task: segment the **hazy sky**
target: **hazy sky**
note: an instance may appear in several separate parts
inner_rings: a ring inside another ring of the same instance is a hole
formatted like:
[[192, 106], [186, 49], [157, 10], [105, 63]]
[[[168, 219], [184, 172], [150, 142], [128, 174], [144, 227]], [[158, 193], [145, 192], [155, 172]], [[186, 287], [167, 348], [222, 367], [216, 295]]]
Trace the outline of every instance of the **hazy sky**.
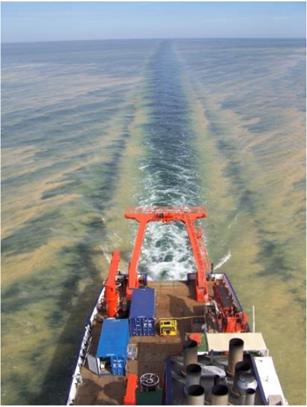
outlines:
[[239, 37], [305, 37], [305, 2], [289, 2], [217, 2], [213, 3], [207, 2], [162, 3], [156, 2], [151, 3], [89, 2], [48, 2], [40, 3], [34, 2], [18, 3], [2, 2], [2, 42], [39, 41], [93, 39], [140, 38]]

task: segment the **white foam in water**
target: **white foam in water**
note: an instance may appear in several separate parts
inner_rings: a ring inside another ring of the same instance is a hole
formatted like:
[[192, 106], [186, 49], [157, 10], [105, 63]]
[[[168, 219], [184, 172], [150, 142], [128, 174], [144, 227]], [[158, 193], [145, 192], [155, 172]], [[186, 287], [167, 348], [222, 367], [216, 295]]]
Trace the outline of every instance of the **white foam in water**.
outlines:
[[[174, 222], [166, 224], [159, 222], [154, 222], [147, 225], [146, 233], [139, 265], [139, 271], [147, 271], [149, 278], [154, 280], [158, 279], [177, 280], [186, 278], [187, 273], [195, 271], [194, 261], [186, 229], [182, 223]], [[140, 198], [138, 208], [149, 209], [155, 207], [156, 202], [168, 202], [167, 207], [182, 208], [187, 208], [191, 206], [191, 195], [193, 198], [193, 192], [189, 193], [190, 189], [192, 192], [194, 183], [193, 175], [189, 169], [182, 168], [179, 164], [174, 164], [176, 171], [180, 176], [182, 182], [186, 187], [186, 195], [183, 195], [181, 191], [177, 190], [176, 186], [164, 188], [159, 177], [160, 169], [150, 173], [145, 170], [144, 175], [142, 188], [144, 193], [141, 199]]]
[[139, 266], [153, 279], [161, 279], [161, 278], [169, 280], [178, 279], [185, 279], [188, 272], [193, 272], [194, 270], [193, 261], [186, 231], [177, 223], [164, 224], [159, 222], [160, 223], [152, 223], [148, 225]]
[[104, 246], [100, 245], [99, 247], [101, 250], [107, 262], [107, 264], [110, 264], [111, 262], [111, 256], [107, 251]]
[[[180, 209], [198, 205], [199, 194], [198, 190], [199, 180], [199, 175], [194, 167], [193, 149], [189, 147], [187, 143], [188, 135], [182, 131], [181, 137], [175, 137], [176, 143], [181, 145], [180, 156], [173, 156], [163, 142], [159, 142], [159, 134], [155, 134], [155, 122], [148, 133], [154, 136], [145, 141], [147, 152], [139, 167], [142, 174], [141, 184], [139, 189], [140, 193], [138, 201], [138, 208], [151, 209], [161, 205]], [[171, 280], [186, 279], [187, 273], [195, 271], [195, 265], [186, 229], [182, 222], [173, 222], [164, 224], [160, 222], [148, 223], [139, 264], [139, 271], [147, 272], [149, 277], [153, 279], [164, 279]]]
[[233, 225], [233, 224], [237, 222], [239, 215], [238, 213], [237, 213], [232, 221], [229, 223], [228, 228], [229, 230]]
[[141, 165], [139, 168], [139, 170], [143, 171], [150, 165], [146, 164], [143, 164], [145, 165]]
[[216, 270], [222, 267], [231, 257], [231, 251], [229, 250], [227, 254], [223, 257], [220, 260], [217, 265], [214, 266], [215, 271]]

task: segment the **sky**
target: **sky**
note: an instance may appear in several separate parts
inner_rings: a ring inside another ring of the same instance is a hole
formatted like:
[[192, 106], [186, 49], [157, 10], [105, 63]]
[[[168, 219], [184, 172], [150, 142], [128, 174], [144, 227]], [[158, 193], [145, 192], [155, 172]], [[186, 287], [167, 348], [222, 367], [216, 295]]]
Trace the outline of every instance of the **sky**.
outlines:
[[1, 26], [2, 42], [25, 42], [79, 40], [111, 39], [154, 38], [226, 38], [230, 37], [243, 38], [300, 38], [305, 37], [305, 2], [154, 2], [22, 2], [8, 2], [2, 1]]

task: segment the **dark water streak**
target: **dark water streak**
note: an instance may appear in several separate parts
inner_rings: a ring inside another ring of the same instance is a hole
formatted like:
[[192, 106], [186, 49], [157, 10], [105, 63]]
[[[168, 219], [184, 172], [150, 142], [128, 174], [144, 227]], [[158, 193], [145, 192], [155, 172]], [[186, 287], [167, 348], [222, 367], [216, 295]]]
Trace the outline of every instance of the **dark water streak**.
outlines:
[[[129, 137], [128, 127], [134, 116], [134, 109], [131, 105], [130, 114], [126, 115], [123, 131], [118, 140], [111, 145], [108, 152], [110, 158], [104, 163], [93, 164], [79, 168], [80, 172], [71, 173], [66, 175], [66, 183], [64, 187], [54, 189], [44, 194], [41, 199], [45, 200], [58, 195], [77, 193], [82, 194], [84, 200], [83, 209], [76, 207], [77, 215], [84, 216], [85, 212], [90, 211], [89, 218], [77, 243], [62, 248], [58, 257], [64, 259], [65, 265], [65, 277], [54, 279], [62, 265], [50, 265], [41, 270], [39, 276], [35, 276], [19, 282], [2, 291], [2, 312], [6, 315], [12, 314], [30, 305], [39, 305], [47, 296], [54, 299], [54, 306], [47, 317], [49, 328], [58, 328], [63, 322], [65, 316], [67, 320], [57, 341], [55, 352], [38, 395], [28, 391], [27, 378], [23, 375], [14, 374], [10, 380], [19, 382], [19, 399], [25, 401], [29, 404], [65, 404], [80, 345], [84, 331], [85, 322], [90, 313], [101, 288], [100, 272], [92, 260], [95, 255], [103, 255], [100, 249], [98, 254], [94, 247], [105, 240], [106, 232], [100, 217], [109, 206], [112, 199], [115, 185], [119, 176], [118, 172], [119, 164]], [[7, 238], [3, 240], [2, 249], [7, 255], [31, 251], [47, 242], [53, 233], [51, 227], [55, 227], [59, 220], [59, 215], [65, 217], [65, 210], [61, 215], [58, 208], [30, 221]], [[36, 347], [31, 356], [31, 360], [35, 365], [35, 360], [43, 360], [46, 344]], [[78, 285], [84, 278], [90, 278], [90, 282], [85, 286], [82, 294], [76, 294]], [[61, 227], [68, 233], [69, 225]], [[2, 330], [7, 326], [2, 319]], [[73, 209], [69, 204], [68, 211]], [[29, 297], [26, 293], [32, 293]]]

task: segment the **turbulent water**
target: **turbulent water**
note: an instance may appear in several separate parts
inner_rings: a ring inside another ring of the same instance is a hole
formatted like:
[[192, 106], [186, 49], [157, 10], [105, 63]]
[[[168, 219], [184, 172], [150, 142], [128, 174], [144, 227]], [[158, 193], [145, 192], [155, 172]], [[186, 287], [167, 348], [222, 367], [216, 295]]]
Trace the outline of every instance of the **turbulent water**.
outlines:
[[[210, 257], [219, 269], [228, 273], [247, 312], [256, 305], [256, 328], [263, 333], [276, 365], [286, 396], [291, 403], [305, 404], [305, 55], [305, 43], [300, 40], [140, 40], [135, 41], [103, 41], [21, 44], [4, 45], [2, 51], [2, 167], [2, 225], [2, 399], [5, 404], [60, 404], [65, 402], [85, 322], [94, 304], [107, 269], [111, 251], [118, 246], [122, 253], [121, 270], [127, 266], [136, 228], [134, 224], [123, 219], [123, 212], [128, 207], [207, 205], [208, 217], [204, 224]], [[182, 278], [194, 268], [185, 231], [181, 224], [162, 225], [149, 225], [139, 267], [153, 278]]]

